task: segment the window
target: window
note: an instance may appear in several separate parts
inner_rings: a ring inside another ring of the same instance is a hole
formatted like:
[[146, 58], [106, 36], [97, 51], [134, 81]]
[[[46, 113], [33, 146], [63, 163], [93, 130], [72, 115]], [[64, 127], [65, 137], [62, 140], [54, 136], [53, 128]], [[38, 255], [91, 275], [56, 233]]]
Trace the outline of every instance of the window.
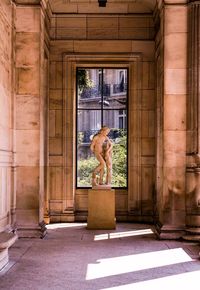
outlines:
[[119, 129], [126, 129], [126, 111], [124, 110], [119, 110]]
[[108, 137], [113, 141], [112, 168], [112, 187], [117, 188], [127, 188], [127, 79], [128, 69], [108, 68], [77, 68], [77, 104], [76, 108], [77, 112], [77, 177], [76, 179], [78, 188], [86, 188], [91, 187], [91, 177], [93, 169], [97, 166], [98, 162], [90, 150], [90, 144], [93, 137], [103, 125], [108, 126], [111, 130]]

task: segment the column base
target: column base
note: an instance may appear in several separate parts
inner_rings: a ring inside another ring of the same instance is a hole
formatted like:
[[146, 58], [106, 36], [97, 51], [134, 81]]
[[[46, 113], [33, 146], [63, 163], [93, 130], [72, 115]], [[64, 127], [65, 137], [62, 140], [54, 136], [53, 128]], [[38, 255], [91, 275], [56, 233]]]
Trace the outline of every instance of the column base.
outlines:
[[185, 234], [185, 226], [166, 225], [156, 224], [155, 228], [156, 232], [157, 235], [159, 239], [176, 240], [182, 238]]
[[191, 228], [187, 228], [184, 236], [183, 237], [184, 240], [195, 242], [200, 242], [200, 228], [195, 227], [193, 228], [192, 226]]
[[88, 191], [88, 214], [87, 225], [87, 229], [104, 229], [109, 230], [114, 229], [116, 228], [115, 211], [115, 190], [107, 189], [92, 189]]
[[44, 238], [47, 232], [46, 225], [43, 220], [39, 225], [35, 225], [21, 226], [19, 225], [17, 229], [17, 231], [19, 238]]
[[8, 249], [10, 247], [14, 244], [18, 237], [15, 233], [2, 232], [1, 234], [0, 232], [0, 270], [2, 270], [7, 264], [9, 262]]

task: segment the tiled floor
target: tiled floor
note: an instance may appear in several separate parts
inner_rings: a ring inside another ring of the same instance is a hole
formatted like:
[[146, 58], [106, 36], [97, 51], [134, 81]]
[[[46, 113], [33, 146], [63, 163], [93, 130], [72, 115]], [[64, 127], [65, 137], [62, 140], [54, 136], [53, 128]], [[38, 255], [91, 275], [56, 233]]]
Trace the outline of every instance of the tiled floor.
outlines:
[[24, 290], [33, 289], [39, 290], [48, 289], [87, 290], [112, 289], [155, 290], [200, 289], [200, 265], [199, 254], [200, 248], [198, 244], [187, 242], [161, 240], [157, 240], [153, 233], [151, 226], [139, 224], [118, 224], [116, 230], [108, 231], [88, 231], [85, 224], [76, 223], [74, 224], [56, 224], [48, 226], [48, 233], [44, 240], [30, 239], [21, 239], [16, 242], [10, 250], [10, 263], [0, 274], [0, 289]]

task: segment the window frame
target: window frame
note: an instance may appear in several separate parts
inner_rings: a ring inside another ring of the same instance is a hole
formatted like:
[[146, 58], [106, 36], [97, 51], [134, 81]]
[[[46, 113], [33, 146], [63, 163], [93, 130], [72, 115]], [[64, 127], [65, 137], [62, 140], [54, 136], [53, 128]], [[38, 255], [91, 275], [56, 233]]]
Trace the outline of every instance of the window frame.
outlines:
[[[129, 142], [128, 143], [129, 137], [129, 67], [123, 66], [117, 66], [117, 65], [113, 67], [111, 66], [89, 66], [85, 65], [87, 66], [76, 66], [76, 77], [75, 86], [76, 90], [75, 95], [76, 99], [75, 104], [76, 124], [75, 129], [75, 145], [76, 147], [75, 152], [76, 150], [75, 157], [75, 185], [76, 189], [83, 189], [87, 190], [92, 188], [92, 185], [87, 187], [79, 186], [78, 185], [78, 174], [77, 176], [78, 170], [78, 140], [77, 135], [78, 137], [78, 111], [82, 111], [86, 110], [91, 111], [101, 111], [101, 126], [103, 123], [103, 113], [110, 110], [110, 111], [114, 111], [119, 112], [119, 109], [116, 108], [112, 109], [105, 109], [103, 103], [103, 102], [101, 102], [101, 107], [99, 108], [88, 109], [80, 108], [78, 106], [78, 70], [81, 69], [89, 70], [90, 69], [97, 69], [95, 70], [101, 69], [101, 101], [103, 100], [104, 95], [103, 94], [103, 83], [104, 79], [103, 75], [103, 71], [107, 69], [117, 70], [121, 71], [125, 71], [126, 69], [126, 75], [124, 72], [124, 77], [126, 76], [127, 83], [126, 100], [126, 109], [122, 109], [127, 111], [126, 120], [126, 133], [127, 131], [126, 150], [127, 154], [126, 159], [126, 186], [122, 187], [110, 187], [113, 189], [120, 190], [128, 190], [128, 186], [129, 182], [128, 178], [129, 176], [128, 172], [129, 154], [128, 146]], [[119, 78], [119, 73], [117, 77]]]

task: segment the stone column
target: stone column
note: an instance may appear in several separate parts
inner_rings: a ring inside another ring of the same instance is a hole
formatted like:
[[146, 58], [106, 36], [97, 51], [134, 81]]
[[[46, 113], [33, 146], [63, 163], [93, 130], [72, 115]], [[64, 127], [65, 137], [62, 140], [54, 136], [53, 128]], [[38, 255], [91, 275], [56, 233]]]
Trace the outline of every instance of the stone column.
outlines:
[[45, 232], [43, 217], [43, 189], [43, 176], [41, 168], [43, 165], [41, 152], [43, 155], [43, 135], [41, 131], [43, 128], [43, 119], [40, 112], [43, 112], [43, 93], [42, 95], [43, 78], [44, 32], [44, 21], [42, 11], [38, 1], [30, 0], [32, 1], [23, 1], [23, 4], [16, 5], [15, 12], [15, 51], [16, 55], [15, 68], [15, 99], [15, 152], [16, 150], [15, 159], [17, 168], [16, 171], [16, 200], [17, 228], [20, 237], [42, 237]]
[[161, 200], [160, 223], [161, 221], [160, 232], [160, 238], [170, 238], [168, 239], [178, 238], [183, 235], [185, 227], [185, 181], [186, 159], [186, 93], [187, 51], [187, 6], [183, 4], [185, 1], [170, 1], [165, 1], [163, 11], [164, 15], [163, 30], [164, 52], [164, 82], [163, 105], [163, 187]]
[[187, 235], [184, 237], [191, 240], [200, 239], [200, 116], [199, 118], [200, 110], [200, 41], [200, 1], [195, 1], [189, 4], [189, 25], [188, 54], [188, 89], [187, 112], [187, 184], [186, 207], [186, 215]]

